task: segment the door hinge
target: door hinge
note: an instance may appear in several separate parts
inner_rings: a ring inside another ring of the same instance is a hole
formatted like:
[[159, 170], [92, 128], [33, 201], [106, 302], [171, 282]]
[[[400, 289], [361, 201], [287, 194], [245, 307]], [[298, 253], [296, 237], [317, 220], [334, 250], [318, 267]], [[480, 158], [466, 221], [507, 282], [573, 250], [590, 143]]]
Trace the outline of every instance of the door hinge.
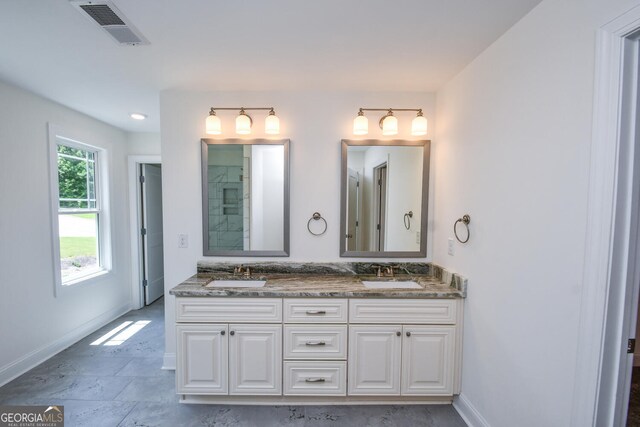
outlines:
[[148, 282], [145, 278], [142, 282], [143, 287], [147, 287], [148, 286]]
[[141, 231], [141, 235], [145, 236], [147, 233], [147, 232], [146, 228], [142, 228]]
[[356, 228], [357, 227], [359, 226], [359, 222], [357, 220], [355, 223]]
[[379, 230], [381, 229], [380, 224], [377, 224], [376, 229]]
[[627, 353], [634, 353], [635, 351], [635, 349], [636, 339], [630, 339], [628, 340], [627, 349]]
[[358, 188], [360, 184], [360, 183], [358, 180], [356, 183], [356, 187]]
[[145, 177], [142, 175], [139, 177], [140, 183], [144, 183], [145, 181]]
[[381, 186], [381, 179], [378, 179], [378, 184], [377, 182], [378, 186]]

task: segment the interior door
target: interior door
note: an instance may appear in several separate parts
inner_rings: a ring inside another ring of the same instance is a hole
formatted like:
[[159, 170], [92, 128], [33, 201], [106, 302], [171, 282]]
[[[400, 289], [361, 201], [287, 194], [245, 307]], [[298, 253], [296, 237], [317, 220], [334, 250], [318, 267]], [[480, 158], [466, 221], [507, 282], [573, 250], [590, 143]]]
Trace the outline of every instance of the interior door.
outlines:
[[348, 169], [348, 196], [347, 205], [348, 203], [347, 212], [347, 229], [346, 242], [347, 250], [354, 251], [358, 251], [359, 225], [359, 180], [359, 176], [358, 172], [352, 169]]
[[386, 162], [374, 168], [375, 190], [374, 204], [375, 214], [375, 247], [375, 251], [385, 251], [386, 215], [387, 181], [388, 167]]
[[142, 235], [143, 257], [143, 281], [145, 292], [145, 305], [149, 305], [164, 294], [163, 238], [162, 196], [161, 165], [143, 164], [141, 168], [142, 204]]

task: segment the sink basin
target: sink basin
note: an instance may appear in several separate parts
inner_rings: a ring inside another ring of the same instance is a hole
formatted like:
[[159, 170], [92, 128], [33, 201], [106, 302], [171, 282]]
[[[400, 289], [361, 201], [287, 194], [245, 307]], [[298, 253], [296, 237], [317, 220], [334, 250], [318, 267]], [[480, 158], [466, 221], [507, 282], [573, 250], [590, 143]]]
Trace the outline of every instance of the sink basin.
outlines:
[[422, 289], [422, 286], [414, 281], [363, 281], [362, 282], [365, 288], [372, 289]]
[[217, 288], [221, 287], [240, 288], [258, 288], [262, 287], [266, 284], [266, 280], [214, 280], [205, 286], [209, 287], [213, 287]]

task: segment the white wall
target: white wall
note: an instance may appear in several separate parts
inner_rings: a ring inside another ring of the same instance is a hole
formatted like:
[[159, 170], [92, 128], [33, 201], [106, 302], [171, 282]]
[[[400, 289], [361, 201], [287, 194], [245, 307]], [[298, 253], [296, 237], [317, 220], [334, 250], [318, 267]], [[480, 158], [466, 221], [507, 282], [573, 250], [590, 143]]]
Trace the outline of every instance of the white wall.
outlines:
[[[585, 238], [589, 153], [591, 137], [596, 29], [639, 1], [611, 0], [545, 0], [438, 92], [438, 127], [434, 147], [435, 191], [434, 262], [463, 274], [469, 278], [468, 298], [465, 303], [465, 317], [462, 397], [458, 403], [468, 415], [472, 407], [490, 426], [569, 426], [574, 382]], [[453, 237], [452, 224], [465, 213], [471, 214], [471, 241], [465, 245], [455, 244], [455, 256], [447, 256], [447, 238]]]
[[251, 235], [250, 240], [251, 250], [284, 250], [283, 230], [284, 206], [284, 146], [257, 145], [251, 147], [252, 151], [251, 164], [251, 195], [250, 199], [251, 207]]
[[[344, 260], [339, 257], [340, 139], [353, 139], [352, 124], [359, 107], [420, 107], [429, 121], [429, 132], [435, 129], [435, 99], [433, 93], [414, 93], [314, 92], [192, 92], [169, 90], [161, 93], [160, 102], [162, 120], [161, 131], [163, 167], [165, 258], [165, 285], [167, 291], [195, 273], [197, 260], [202, 259], [202, 241], [200, 147], [200, 139], [204, 137], [204, 121], [211, 106], [239, 106], [244, 105], [273, 106], [281, 121], [281, 137], [290, 139], [291, 256], [285, 260], [296, 261], [335, 261]], [[174, 297], [166, 299], [166, 355], [165, 366], [170, 366], [175, 349], [174, 316]], [[315, 211], [319, 211], [329, 223], [327, 233], [319, 238], [307, 233], [307, 222]], [[235, 116], [234, 112], [218, 113], [221, 118], [225, 137], [236, 138], [233, 123]], [[418, 139], [409, 135], [412, 114], [398, 115], [401, 134], [396, 137], [406, 139]], [[255, 113], [253, 138], [263, 137], [264, 113]], [[178, 233], [188, 233], [190, 246], [185, 249], [176, 248]], [[382, 139], [381, 135], [374, 127], [379, 117], [373, 114], [370, 118], [371, 131], [368, 137]], [[257, 259], [240, 258], [215, 258], [239, 263]]]
[[[126, 181], [126, 134], [115, 128], [15, 87], [0, 82], [0, 144], [2, 151], [0, 158], [0, 291], [0, 384], [47, 358], [95, 328], [129, 310], [131, 297], [130, 278], [128, 205]], [[50, 194], [49, 187], [50, 179], [47, 128], [48, 121], [77, 136], [81, 141], [106, 149], [108, 153], [112, 240], [113, 244], [113, 271], [97, 283], [76, 288], [58, 297], [54, 297]]]
[[160, 133], [142, 132], [127, 132], [127, 155], [160, 155], [161, 149]]

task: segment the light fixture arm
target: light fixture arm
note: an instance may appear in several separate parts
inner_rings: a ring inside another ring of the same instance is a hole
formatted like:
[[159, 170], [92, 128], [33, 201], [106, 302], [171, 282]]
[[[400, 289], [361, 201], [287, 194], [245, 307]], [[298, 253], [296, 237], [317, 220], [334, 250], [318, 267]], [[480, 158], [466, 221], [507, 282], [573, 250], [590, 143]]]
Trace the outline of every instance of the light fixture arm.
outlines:
[[266, 111], [267, 110], [275, 112], [273, 107], [211, 107], [211, 111], [218, 110], [230, 110], [228, 111], [235, 110], [262, 110]]

